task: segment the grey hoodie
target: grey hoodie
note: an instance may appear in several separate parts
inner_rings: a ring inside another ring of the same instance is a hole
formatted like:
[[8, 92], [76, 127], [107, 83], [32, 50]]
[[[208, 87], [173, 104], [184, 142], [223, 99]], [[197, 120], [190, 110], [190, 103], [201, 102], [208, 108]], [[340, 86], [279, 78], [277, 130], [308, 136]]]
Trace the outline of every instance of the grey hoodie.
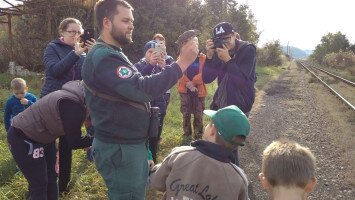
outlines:
[[248, 200], [248, 190], [247, 192], [248, 182], [246, 176], [240, 168], [228, 161], [228, 152], [211, 152], [216, 150], [223, 151], [222, 147], [218, 148], [219, 145], [210, 143], [205, 141], [199, 141], [194, 144], [191, 144], [195, 146], [183, 146], [174, 148], [171, 154], [166, 157], [162, 163], [155, 166], [155, 170], [150, 176], [150, 186], [160, 191], [166, 192], [165, 197], [166, 200], [196, 200], [200, 199], [221, 200]]

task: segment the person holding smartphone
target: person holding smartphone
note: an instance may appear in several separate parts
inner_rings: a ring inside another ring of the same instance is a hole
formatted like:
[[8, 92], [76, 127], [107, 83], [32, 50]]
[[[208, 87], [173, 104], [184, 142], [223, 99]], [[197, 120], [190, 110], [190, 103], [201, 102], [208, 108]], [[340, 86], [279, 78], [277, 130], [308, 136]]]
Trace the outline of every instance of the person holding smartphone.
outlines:
[[[87, 41], [84, 46], [80, 43], [81, 39], [80, 37], [83, 32], [82, 24], [78, 19], [72, 18], [65, 18], [60, 22], [58, 29], [59, 37], [50, 42], [47, 46], [44, 53], [45, 75], [44, 86], [43, 84], [40, 94], [41, 99], [48, 94], [61, 89], [63, 85], [69, 81], [77, 80], [81, 80], [81, 69], [86, 55], [85, 51], [90, 50], [96, 41], [92, 37], [91, 41]], [[59, 192], [64, 192], [68, 190], [67, 186], [70, 180], [72, 150], [69, 146], [64, 138], [60, 136], [59, 143]]]
[[[134, 64], [138, 71], [144, 76], [155, 74], [161, 72], [164, 68], [166, 64], [165, 56], [165, 52], [162, 45], [164, 44], [158, 42], [153, 39], [145, 44], [144, 49], [144, 57], [138, 62]], [[152, 101], [150, 103], [152, 107], [159, 107], [159, 125], [158, 136], [153, 138], [149, 138], [149, 147], [152, 154], [153, 160], [155, 163], [157, 157], [158, 147], [161, 136], [163, 126], [163, 122], [166, 114], [167, 106], [167, 102], [164, 96], [166, 93], [156, 98]]]
[[50, 42], [47, 46], [44, 53], [45, 75], [45, 81], [40, 94], [40, 98], [54, 91], [61, 89], [62, 85], [69, 81], [74, 80], [81, 80], [81, 68], [86, 55], [85, 51], [92, 48], [95, 40], [85, 42], [85, 46], [81, 46], [80, 42], [83, 31], [82, 24], [78, 19], [72, 18], [67, 18], [62, 20], [58, 28], [59, 37]]
[[[165, 61], [166, 65], [170, 65], [174, 62], [174, 58], [171, 56], [167, 54], [166, 47], [166, 40], [162, 33], [156, 33], [153, 37], [152, 39], [157, 42], [163, 44], [165, 47]], [[170, 88], [163, 96], [165, 101], [166, 101], [166, 106], [168, 107], [170, 100], [171, 92]]]

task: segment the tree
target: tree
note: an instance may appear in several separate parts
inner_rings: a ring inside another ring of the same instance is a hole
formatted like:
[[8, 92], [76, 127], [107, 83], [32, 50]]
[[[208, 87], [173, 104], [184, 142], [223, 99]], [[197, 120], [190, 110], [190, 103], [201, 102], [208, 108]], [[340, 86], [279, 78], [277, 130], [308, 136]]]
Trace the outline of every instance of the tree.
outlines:
[[349, 50], [353, 52], [354, 54], [355, 52], [355, 44], [352, 44], [349, 48]]
[[342, 51], [346, 51], [350, 46], [349, 40], [347, 39], [346, 35], [342, 34], [340, 31], [334, 34], [330, 33], [329, 33], [321, 38], [321, 44], [318, 44], [315, 49], [311, 57], [313, 59], [320, 63], [322, 62], [324, 57], [328, 54], [330, 53]]
[[257, 32], [256, 21], [253, 14], [249, 8], [248, 5], [241, 5], [238, 7], [236, 7], [230, 11], [230, 20], [235, 28], [235, 31], [238, 32], [242, 40], [249, 41], [255, 44], [258, 43], [259, 38], [261, 33]]
[[240, 34], [242, 40], [250, 41], [255, 44], [258, 42], [260, 34], [257, 30], [256, 25], [256, 21], [253, 14], [248, 5], [244, 4], [240, 4], [235, 0], [206, 0], [206, 3], [208, 11], [209, 24], [208, 28], [210, 33], [212, 33], [212, 28], [218, 23], [224, 21], [230, 22], [233, 26], [236, 32]]
[[[239, 5], [236, 0], [207, 0], [203, 1], [199, 0], [131, 0], [130, 2], [134, 8], [135, 27], [133, 37], [134, 42], [124, 47], [124, 51], [132, 62], [136, 62], [143, 57], [143, 50], [144, 44], [150, 40], [155, 33], [161, 33], [166, 37], [167, 43], [167, 50], [169, 54], [176, 58], [177, 54], [177, 45], [174, 43], [180, 34], [190, 29], [197, 29], [201, 31], [200, 40], [200, 48], [204, 49], [206, 39], [212, 37], [212, 28], [218, 23], [222, 21], [227, 21], [233, 24], [234, 28], [241, 36], [243, 40], [247, 40], [255, 43], [258, 41], [259, 35], [256, 30], [256, 22], [252, 13], [248, 6], [244, 5]], [[79, 1], [65, 0], [31, 0], [37, 4], [27, 4], [24, 9], [32, 9], [37, 11], [29, 15], [24, 15], [14, 20], [14, 35], [16, 58], [17, 63], [25, 66], [32, 70], [39, 71], [43, 71], [43, 53], [46, 46], [51, 39], [58, 38], [57, 27], [62, 19], [68, 17], [73, 17], [77, 18], [82, 22], [84, 27], [93, 26], [94, 21], [93, 18], [92, 0]], [[5, 51], [0, 49], [2, 55], [7, 55]], [[79, 2], [89, 3], [87, 5]]]
[[282, 51], [281, 46], [278, 40], [275, 41], [267, 43], [260, 49], [258, 49], [257, 55], [257, 59], [258, 65], [267, 66], [278, 66], [282, 65]]

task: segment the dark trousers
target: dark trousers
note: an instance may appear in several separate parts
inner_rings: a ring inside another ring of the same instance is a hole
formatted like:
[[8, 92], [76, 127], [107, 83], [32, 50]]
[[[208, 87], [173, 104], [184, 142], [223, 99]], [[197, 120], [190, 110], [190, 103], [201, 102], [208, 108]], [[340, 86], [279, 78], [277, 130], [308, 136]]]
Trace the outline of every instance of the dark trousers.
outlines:
[[[203, 133], [203, 111], [205, 108], [205, 97], [198, 97], [197, 94], [188, 94], [180, 93], [180, 110], [183, 116], [183, 125], [184, 135], [192, 135], [196, 139], [201, 138], [201, 137]], [[192, 113], [194, 115], [193, 124], [194, 131], [192, 131], [191, 122], [191, 117]]]
[[71, 174], [72, 156], [72, 150], [69, 145], [65, 137], [66, 136], [63, 136], [59, 138], [59, 179], [58, 183], [59, 187], [59, 191], [60, 193], [67, 192], [69, 191], [68, 186], [68, 185], [70, 181]]
[[161, 135], [163, 127], [163, 122], [166, 114], [165, 112], [163, 113], [159, 113], [159, 123], [158, 136], [153, 138], [149, 138], [149, 148], [152, 154], [153, 160], [155, 162], [156, 162], [157, 154], [158, 150], [159, 142], [161, 138]]
[[29, 191], [31, 200], [57, 200], [58, 198], [57, 175], [55, 171], [56, 151], [55, 142], [45, 145], [35, 142], [31, 140], [20, 130], [10, 126], [7, 137], [8, 142], [10, 146], [10, 150], [16, 163], [27, 180], [29, 184]]

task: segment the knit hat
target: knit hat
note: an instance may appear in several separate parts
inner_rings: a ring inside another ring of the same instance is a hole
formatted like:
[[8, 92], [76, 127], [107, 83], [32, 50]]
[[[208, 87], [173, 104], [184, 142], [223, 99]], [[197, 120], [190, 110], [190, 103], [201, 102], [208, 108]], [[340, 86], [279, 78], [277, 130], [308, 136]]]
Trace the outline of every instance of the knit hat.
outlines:
[[179, 36], [177, 41], [175, 43], [179, 45], [180, 46], [184, 43], [188, 41], [191, 38], [199, 35], [201, 33], [199, 32], [201, 31], [197, 30], [193, 29], [195, 30], [190, 30], [186, 31]]
[[204, 110], [204, 114], [212, 118], [213, 123], [216, 127], [219, 135], [220, 135], [227, 141], [232, 144], [234, 144], [233, 140], [232, 140], [234, 136], [246, 136], [249, 134], [250, 130], [250, 126], [249, 121], [245, 114], [236, 106], [235, 105], [231, 105], [218, 110], [219, 111], [209, 110]]
[[145, 44], [143, 51], [144, 49], [143, 53], [144, 51], [144, 55], [145, 55], [147, 51], [151, 48], [155, 48], [155, 45], [158, 43], [154, 40], [152, 40], [148, 42]]
[[214, 27], [213, 32], [214, 38], [220, 37], [234, 33], [234, 31], [232, 25], [228, 22], [222, 22], [218, 24]]

